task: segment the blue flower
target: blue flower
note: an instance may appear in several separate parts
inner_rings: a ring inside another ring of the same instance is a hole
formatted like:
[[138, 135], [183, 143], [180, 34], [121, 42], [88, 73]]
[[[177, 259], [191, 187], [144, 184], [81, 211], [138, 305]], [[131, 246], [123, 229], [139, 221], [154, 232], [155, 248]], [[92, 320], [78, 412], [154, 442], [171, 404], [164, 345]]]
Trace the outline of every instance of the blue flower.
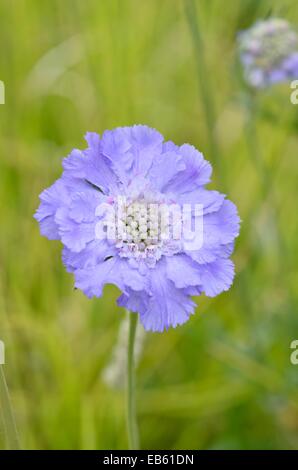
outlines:
[[274, 18], [262, 21], [258, 21], [250, 28], [239, 33], [238, 38], [238, 47], [246, 81], [253, 87], [258, 88], [265, 88], [275, 83], [289, 81], [298, 78], [298, 37], [295, 31], [288, 22], [282, 19]]
[[190, 296], [205, 294], [212, 297], [230, 288], [234, 275], [234, 266], [229, 257], [233, 251], [234, 241], [239, 232], [239, 219], [235, 205], [218, 192], [205, 189], [205, 185], [210, 182], [212, 167], [193, 146], [186, 144], [178, 146], [171, 142], [164, 142], [163, 136], [155, 130], [143, 125], [136, 125], [104, 132], [101, 138], [97, 133], [87, 133], [86, 138], [88, 145], [86, 150], [73, 150], [63, 162], [62, 177], [40, 195], [41, 202], [35, 216], [40, 225], [41, 234], [51, 239], [60, 239], [63, 245], [63, 261], [68, 271], [74, 274], [76, 288], [81, 289], [88, 297], [101, 296], [104, 285], [108, 283], [116, 285], [122, 292], [117, 304], [140, 314], [140, 319], [146, 330], [159, 331], [184, 323], [194, 311], [195, 305]]

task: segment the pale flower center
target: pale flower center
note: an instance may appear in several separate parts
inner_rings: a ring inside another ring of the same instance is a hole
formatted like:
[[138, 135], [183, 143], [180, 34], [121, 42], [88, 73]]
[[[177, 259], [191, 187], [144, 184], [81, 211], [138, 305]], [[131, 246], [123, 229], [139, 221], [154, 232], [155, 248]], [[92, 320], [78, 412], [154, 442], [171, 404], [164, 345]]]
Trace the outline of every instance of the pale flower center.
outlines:
[[148, 204], [144, 201], [135, 201], [124, 208], [119, 214], [117, 226], [117, 247], [125, 253], [129, 252], [138, 254], [139, 257], [143, 258], [154, 255], [157, 249], [163, 245], [163, 241], [169, 238], [170, 230], [170, 222], [166, 205], [152, 203]]

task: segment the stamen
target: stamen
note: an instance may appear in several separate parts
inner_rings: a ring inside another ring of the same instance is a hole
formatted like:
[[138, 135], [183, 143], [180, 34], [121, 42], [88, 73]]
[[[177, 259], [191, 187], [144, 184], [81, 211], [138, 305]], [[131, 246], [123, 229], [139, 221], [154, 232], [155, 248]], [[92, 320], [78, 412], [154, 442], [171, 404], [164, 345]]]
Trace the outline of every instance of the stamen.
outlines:
[[125, 256], [129, 256], [133, 255], [138, 258], [143, 259], [152, 257], [156, 258], [162, 247], [169, 234], [170, 223], [166, 213], [166, 209], [163, 204], [158, 203], [154, 204], [150, 201], [149, 205], [145, 200], [135, 201], [127, 205], [121, 213], [120, 227], [118, 227], [117, 242], [116, 246], [120, 251], [120, 255]]

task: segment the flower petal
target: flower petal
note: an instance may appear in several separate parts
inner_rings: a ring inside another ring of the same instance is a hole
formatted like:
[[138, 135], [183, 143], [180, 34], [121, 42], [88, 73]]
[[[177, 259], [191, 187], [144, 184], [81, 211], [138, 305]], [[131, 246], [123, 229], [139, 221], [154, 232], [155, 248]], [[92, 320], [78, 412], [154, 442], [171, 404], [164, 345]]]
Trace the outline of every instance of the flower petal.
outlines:
[[132, 150], [132, 144], [130, 140], [130, 134], [127, 128], [121, 128], [121, 127], [114, 130], [108, 130], [103, 133], [100, 145], [100, 152], [111, 162], [111, 166], [121, 181], [124, 185], [128, 185], [132, 177], [131, 169], [133, 164], [134, 158]]
[[147, 172], [150, 168], [154, 158], [161, 153], [162, 149], [163, 136], [156, 130], [145, 125], [135, 125], [131, 127], [131, 139], [134, 156], [134, 174], [141, 174], [145, 176]]
[[79, 223], [84, 222], [91, 222], [95, 220], [96, 215], [96, 210], [100, 205], [105, 203], [106, 198], [98, 192], [93, 190], [89, 192], [81, 192], [74, 194], [71, 201], [69, 205], [69, 217], [75, 221]]
[[74, 272], [75, 278], [75, 287], [80, 289], [90, 298], [94, 296], [99, 297], [102, 295], [102, 290], [105, 284], [114, 284], [125, 293], [128, 287], [135, 291], [146, 290], [148, 283], [146, 276], [141, 275], [139, 271], [130, 267], [130, 265], [125, 261], [117, 257], [115, 257], [99, 263], [95, 266], [83, 269], [79, 269]]
[[231, 286], [233, 281], [234, 275], [234, 266], [233, 262], [229, 259], [219, 259], [212, 263], [201, 265], [200, 269], [202, 281], [202, 287], [206, 295], [210, 297], [214, 297], [224, 291], [227, 291]]
[[107, 240], [103, 239], [104, 240], [94, 240], [86, 244], [85, 248], [79, 252], [74, 252], [65, 246], [62, 253], [62, 259], [64, 264], [69, 272], [73, 272], [74, 270], [79, 269], [89, 268], [95, 266], [101, 262], [118, 254], [117, 253], [115, 246], [111, 244], [109, 244]]
[[177, 255], [166, 257], [166, 274], [168, 278], [174, 283], [177, 288], [185, 288], [189, 286], [197, 286], [201, 284], [201, 276], [198, 267], [189, 257], [184, 254], [177, 254]]
[[230, 249], [233, 245], [234, 239], [239, 235], [240, 220], [238, 215], [236, 206], [228, 200], [225, 200], [219, 210], [220, 211], [209, 213], [203, 215], [203, 246], [198, 250], [188, 250], [186, 254], [199, 264], [209, 263], [214, 261], [220, 257], [226, 257], [226, 252], [232, 253]]
[[184, 194], [179, 194], [177, 198], [177, 202], [181, 204], [191, 204], [194, 209], [196, 204], [199, 204], [203, 206], [203, 213], [204, 215], [208, 214], [212, 212], [217, 212], [221, 207], [225, 199], [225, 195], [220, 193], [217, 191], [208, 190], [204, 188], [200, 187], [193, 191], [182, 193]]
[[148, 177], [156, 189], [163, 191], [163, 189], [177, 174], [186, 169], [185, 165], [182, 161], [181, 156], [175, 152], [168, 151], [157, 156], [154, 160], [152, 166], [149, 171]]
[[34, 216], [35, 219], [39, 222], [40, 226], [40, 230], [43, 235], [50, 239], [58, 239], [60, 238], [57, 225], [55, 221], [55, 215], [57, 211], [63, 204], [67, 204], [69, 202], [69, 198], [68, 193], [62, 180], [58, 179], [54, 184], [45, 190], [40, 194], [40, 198], [41, 202]]
[[166, 278], [166, 265], [163, 259], [157, 264], [155, 269], [150, 270], [150, 288], [151, 294], [148, 300], [148, 305], [145, 312], [140, 312], [140, 318], [143, 325], [146, 330], [162, 332], [170, 327], [175, 327], [186, 322], [194, 311], [195, 304], [184, 291], [185, 290], [176, 288], [173, 282]]
[[110, 166], [110, 161], [105, 156], [100, 153], [100, 137], [95, 133], [86, 133], [86, 139], [89, 146], [84, 152], [77, 149], [72, 151], [68, 157], [63, 160], [64, 176], [67, 178], [73, 178], [93, 186], [106, 194], [108, 194], [117, 190], [119, 182], [118, 178]]
[[87, 243], [95, 239], [95, 221], [91, 222], [86, 222], [78, 223], [70, 217], [68, 208], [63, 207], [58, 209], [55, 216], [55, 221], [57, 224], [60, 237], [63, 244], [73, 252], [79, 252], [84, 249]]
[[182, 158], [182, 161], [185, 165], [185, 170], [181, 172], [166, 185], [165, 192], [178, 193], [184, 194], [183, 193], [195, 190], [199, 186], [209, 183], [212, 171], [210, 163], [206, 161], [201, 153], [191, 145], [185, 144], [179, 147], [179, 154]]

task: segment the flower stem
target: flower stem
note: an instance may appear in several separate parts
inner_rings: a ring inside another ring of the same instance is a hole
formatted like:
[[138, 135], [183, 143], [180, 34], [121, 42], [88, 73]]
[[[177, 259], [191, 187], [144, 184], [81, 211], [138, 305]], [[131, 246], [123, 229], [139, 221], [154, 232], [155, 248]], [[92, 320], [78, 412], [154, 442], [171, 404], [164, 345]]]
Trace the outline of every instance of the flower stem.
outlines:
[[138, 319], [138, 315], [134, 313], [128, 312], [129, 318], [128, 348], [127, 359], [127, 422], [128, 432], [129, 446], [131, 450], [138, 450], [139, 446], [139, 441], [136, 414], [135, 389], [135, 375], [134, 352], [134, 348], [137, 325]]
[[251, 91], [246, 94], [244, 104], [246, 108], [246, 115], [245, 129], [246, 135], [247, 145], [249, 152], [249, 156], [251, 159], [257, 170], [261, 180], [261, 195], [264, 201], [268, 196], [270, 192], [271, 186], [270, 175], [270, 170], [266, 164], [261, 154], [259, 141], [258, 136], [257, 128], [258, 114], [258, 104], [256, 95]]
[[[281, 233], [278, 226], [278, 220], [276, 203], [273, 190], [274, 189], [273, 178], [273, 170], [268, 165], [264, 159], [262, 154], [257, 131], [257, 125], [259, 114], [258, 103], [256, 95], [252, 91], [246, 95], [245, 103], [247, 114], [245, 129], [246, 133], [247, 146], [249, 151], [249, 155], [258, 172], [261, 182], [260, 188], [262, 200], [265, 204], [270, 195], [270, 205], [272, 221], [275, 227], [279, 253], [280, 255], [280, 259], [284, 259], [286, 252], [286, 247]], [[254, 212], [247, 217], [247, 220], [253, 224], [253, 220], [255, 216]]]
[[219, 153], [219, 148], [215, 132], [216, 117], [215, 113], [215, 109], [212, 91], [210, 87], [210, 75], [208, 72], [205, 59], [205, 45], [202, 37], [198, 20], [198, 13], [194, 0], [184, 0], [185, 9], [185, 13], [193, 44], [197, 69], [199, 92], [201, 97], [203, 110], [205, 117], [206, 127], [208, 136], [210, 156], [213, 164], [215, 164], [218, 170], [221, 174], [221, 179], [223, 176], [222, 162]]
[[3, 368], [0, 364], [0, 409], [2, 417], [4, 428], [4, 432], [6, 441], [6, 445], [9, 450], [19, 450], [20, 448], [19, 438], [15, 422], [11, 403], [8, 389]]

